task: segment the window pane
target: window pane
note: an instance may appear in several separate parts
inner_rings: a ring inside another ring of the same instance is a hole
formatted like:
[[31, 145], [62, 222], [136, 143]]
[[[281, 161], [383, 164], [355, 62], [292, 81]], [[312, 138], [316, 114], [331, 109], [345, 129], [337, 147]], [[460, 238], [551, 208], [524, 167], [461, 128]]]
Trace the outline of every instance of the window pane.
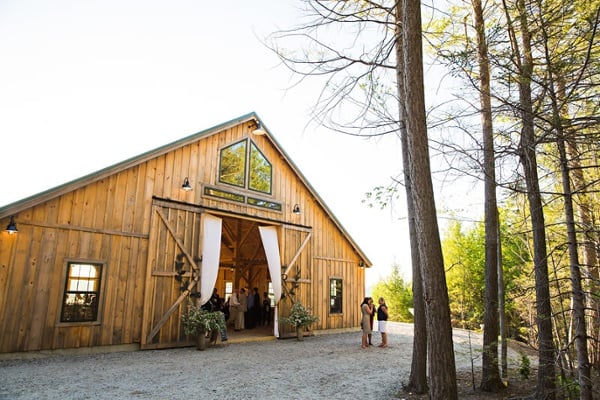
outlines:
[[342, 313], [342, 279], [330, 279], [330, 313]]
[[272, 282], [268, 282], [268, 295], [270, 299], [271, 307], [273, 307], [275, 306], [275, 302], [274, 300], [275, 298], [273, 286]]
[[266, 208], [272, 210], [281, 211], [282, 207], [281, 203], [273, 202], [274, 201], [269, 201], [248, 196], [247, 199], [247, 203], [254, 206]]
[[231, 145], [221, 150], [220, 158], [219, 177], [219, 181], [225, 183], [241, 187], [245, 187], [245, 176], [246, 154], [246, 142], [245, 140]]
[[66, 289], [69, 291], [85, 291], [83, 292], [95, 291], [97, 282], [97, 280], [70, 279], [69, 282], [69, 287]]
[[232, 193], [227, 191], [205, 186], [204, 190], [204, 194], [208, 196], [226, 199], [242, 203], [245, 202], [245, 196], [236, 193]]
[[272, 168], [271, 164], [254, 144], [255, 143], [251, 143], [250, 150], [250, 164], [249, 189], [269, 194], [271, 193]]
[[225, 301], [228, 301], [232, 294], [233, 290], [233, 282], [229, 281], [226, 281], [225, 284]]
[[98, 304], [100, 285], [100, 281], [102, 266], [97, 264], [87, 264], [69, 263], [67, 270], [66, 282], [61, 313], [61, 322], [83, 322], [96, 321], [98, 317]]

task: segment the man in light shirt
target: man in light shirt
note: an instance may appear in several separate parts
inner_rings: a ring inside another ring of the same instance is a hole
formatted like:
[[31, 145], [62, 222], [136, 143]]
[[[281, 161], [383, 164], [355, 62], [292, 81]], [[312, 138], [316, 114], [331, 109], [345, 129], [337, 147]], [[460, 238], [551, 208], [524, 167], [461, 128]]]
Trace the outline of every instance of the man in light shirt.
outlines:
[[239, 332], [240, 328], [239, 311], [241, 309], [239, 299], [238, 289], [234, 288], [231, 296], [229, 300], [230, 316], [230, 320], [234, 320], [234, 330]]

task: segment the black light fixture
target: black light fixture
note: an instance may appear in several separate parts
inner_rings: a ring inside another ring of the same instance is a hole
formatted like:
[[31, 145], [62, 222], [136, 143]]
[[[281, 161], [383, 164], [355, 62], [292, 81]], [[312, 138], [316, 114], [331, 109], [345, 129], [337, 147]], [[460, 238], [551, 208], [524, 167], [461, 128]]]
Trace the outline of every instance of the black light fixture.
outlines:
[[364, 268], [365, 266], [365, 265], [364, 261], [360, 261], [359, 266], [360, 268]]
[[299, 204], [295, 204], [292, 211], [295, 214], [300, 214], [301, 212], [301, 210]]
[[18, 230], [16, 224], [14, 220], [14, 216], [11, 216], [9, 224], [7, 226], [6, 230], [9, 234], [13, 234], [18, 232]]
[[188, 177], [186, 177], [182, 185], [182, 189], [186, 191], [192, 191], [193, 189], [191, 185], [190, 184]]
[[255, 128], [251, 131], [253, 135], [261, 136], [266, 134], [266, 130], [263, 128], [261, 123], [257, 120], [255, 120]]

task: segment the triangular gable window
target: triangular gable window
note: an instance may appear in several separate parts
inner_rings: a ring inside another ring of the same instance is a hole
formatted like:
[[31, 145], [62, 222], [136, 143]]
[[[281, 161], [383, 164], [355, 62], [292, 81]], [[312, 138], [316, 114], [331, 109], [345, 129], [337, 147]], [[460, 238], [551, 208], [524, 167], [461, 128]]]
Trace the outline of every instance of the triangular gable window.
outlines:
[[247, 139], [226, 146], [220, 151], [219, 170], [219, 182], [232, 185], [262, 193], [271, 194], [272, 190], [272, 165], [253, 142]]
[[246, 140], [232, 144], [226, 147], [221, 150], [220, 155], [219, 182], [225, 183], [240, 187], [245, 187], [246, 165], [246, 151], [247, 145]]

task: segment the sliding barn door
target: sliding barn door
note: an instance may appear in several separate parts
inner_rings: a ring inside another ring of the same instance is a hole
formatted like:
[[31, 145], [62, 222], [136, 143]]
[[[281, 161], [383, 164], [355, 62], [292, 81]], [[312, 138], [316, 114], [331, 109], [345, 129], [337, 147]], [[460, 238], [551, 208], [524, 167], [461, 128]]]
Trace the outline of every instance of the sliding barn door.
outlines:
[[[280, 301], [280, 306], [278, 311], [280, 316], [288, 316], [292, 304], [292, 300], [301, 302], [305, 307], [313, 311], [314, 290], [317, 289], [318, 283], [314, 280], [312, 264], [312, 229], [289, 225], [283, 225], [280, 244], [281, 250], [282, 276], [282, 296], [285, 296], [286, 301]], [[282, 337], [290, 336], [295, 334], [295, 330], [286, 325], [279, 325], [279, 332]]]
[[155, 201], [152, 208], [150, 238], [141, 344], [142, 349], [162, 348], [187, 346], [192, 344], [183, 331], [181, 316], [187, 308], [190, 300], [190, 293], [197, 293], [201, 296], [199, 301], [210, 296], [218, 271], [221, 231], [221, 219], [201, 213], [199, 208], [162, 201]]

